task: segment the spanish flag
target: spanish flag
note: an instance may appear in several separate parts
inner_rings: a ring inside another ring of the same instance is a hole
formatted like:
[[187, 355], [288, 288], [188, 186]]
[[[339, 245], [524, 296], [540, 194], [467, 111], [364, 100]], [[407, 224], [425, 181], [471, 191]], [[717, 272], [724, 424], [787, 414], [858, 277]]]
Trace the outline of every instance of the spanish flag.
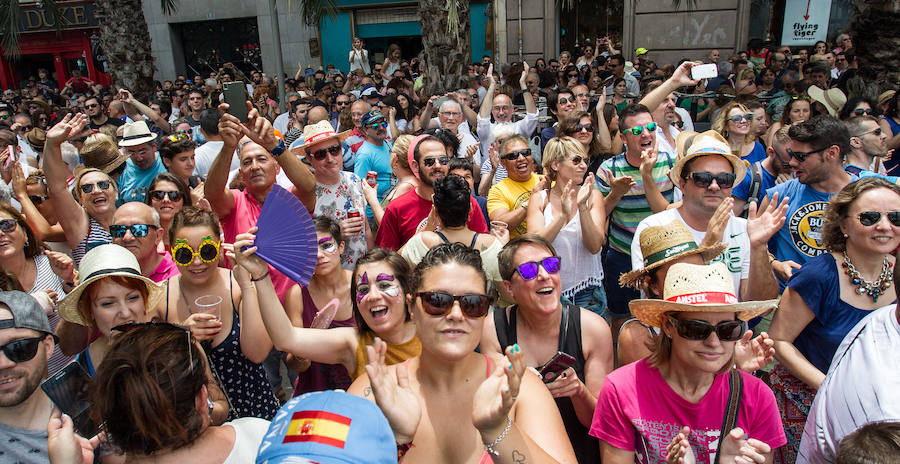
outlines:
[[349, 432], [351, 418], [324, 411], [307, 411], [294, 412], [282, 443], [299, 442], [312, 442], [337, 447], [343, 449]]

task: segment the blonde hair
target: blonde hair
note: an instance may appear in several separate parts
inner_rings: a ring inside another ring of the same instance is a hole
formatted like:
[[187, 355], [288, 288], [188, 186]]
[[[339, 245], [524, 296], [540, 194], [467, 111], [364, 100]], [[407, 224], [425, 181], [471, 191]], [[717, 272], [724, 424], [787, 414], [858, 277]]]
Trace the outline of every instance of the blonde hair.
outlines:
[[397, 157], [398, 164], [403, 168], [411, 171], [408, 160], [408, 150], [410, 144], [415, 137], [411, 135], [405, 134], [397, 137], [391, 150], [391, 154]]
[[545, 175], [551, 180], [556, 180], [558, 172], [551, 167], [551, 163], [558, 163], [564, 161], [571, 156], [580, 155], [584, 158], [588, 157], [584, 147], [577, 139], [567, 136], [557, 137], [550, 140], [545, 147], [543, 154], [542, 163]]
[[[711, 125], [711, 129], [719, 133], [728, 141], [728, 135], [727, 124], [730, 111], [736, 108], [743, 112], [742, 114], [753, 113], [747, 107], [740, 103], [732, 101], [723, 107]], [[754, 129], [755, 123], [751, 117], [749, 132], [744, 137], [742, 144], [746, 145], [752, 143], [755, 137], [755, 131]]]

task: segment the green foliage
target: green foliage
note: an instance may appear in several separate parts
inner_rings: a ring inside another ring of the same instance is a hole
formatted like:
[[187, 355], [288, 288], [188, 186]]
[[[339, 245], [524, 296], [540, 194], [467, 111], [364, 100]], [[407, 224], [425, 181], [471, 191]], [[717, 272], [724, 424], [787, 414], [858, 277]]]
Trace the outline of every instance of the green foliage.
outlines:
[[[19, 29], [21, 12], [19, 0], [0, 0], [0, 31], [3, 31], [2, 41], [0, 41], [0, 48], [5, 54], [14, 55], [18, 55], [18, 36], [21, 31]], [[42, 4], [48, 20], [52, 21], [58, 32], [69, 21], [61, 15], [61, 9], [54, 0], [45, 0], [38, 4]]]

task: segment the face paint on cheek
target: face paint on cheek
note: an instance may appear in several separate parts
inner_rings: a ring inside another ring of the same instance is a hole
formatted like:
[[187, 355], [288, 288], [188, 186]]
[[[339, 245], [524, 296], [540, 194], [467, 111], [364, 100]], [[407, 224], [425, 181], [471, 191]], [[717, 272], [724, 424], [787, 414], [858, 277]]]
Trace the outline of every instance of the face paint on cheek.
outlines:
[[356, 296], [357, 303], [359, 303], [368, 295], [368, 291], [364, 291], [366, 292], [358, 292]]
[[393, 298], [395, 298], [399, 295], [400, 291], [399, 287], [396, 286], [392, 286], [382, 290], [382, 293]]

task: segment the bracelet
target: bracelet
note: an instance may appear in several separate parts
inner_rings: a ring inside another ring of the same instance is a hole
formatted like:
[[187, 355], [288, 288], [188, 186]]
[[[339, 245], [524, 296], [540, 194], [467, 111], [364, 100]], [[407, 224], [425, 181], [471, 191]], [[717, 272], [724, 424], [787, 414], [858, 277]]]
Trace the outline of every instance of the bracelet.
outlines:
[[269, 270], [267, 269], [265, 273], [257, 278], [255, 278], [251, 277], [251, 282], [258, 282], [264, 279], [269, 276]]
[[490, 444], [484, 444], [486, 451], [493, 456], [499, 456], [499, 452], [494, 449], [507, 435], [511, 427], [511, 420], [509, 416], [507, 416], [507, 424], [505, 428], [499, 436]]

